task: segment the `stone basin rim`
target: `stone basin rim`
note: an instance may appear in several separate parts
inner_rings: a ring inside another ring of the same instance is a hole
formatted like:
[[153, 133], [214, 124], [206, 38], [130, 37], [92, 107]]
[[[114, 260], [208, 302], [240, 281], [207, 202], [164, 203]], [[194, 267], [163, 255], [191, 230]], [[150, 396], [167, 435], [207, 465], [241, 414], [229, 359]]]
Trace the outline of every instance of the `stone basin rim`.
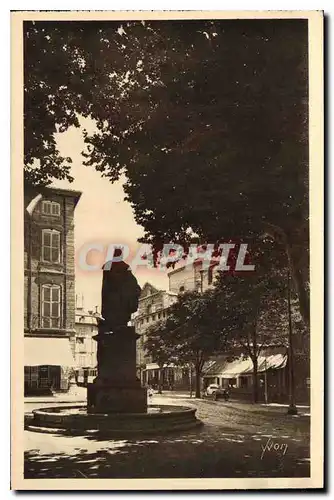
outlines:
[[[166, 419], [179, 416], [194, 415], [197, 409], [195, 408], [177, 405], [149, 405], [148, 408], [165, 409], [167, 410], [157, 413], [101, 413], [87, 412], [84, 414], [74, 414], [66, 413], [66, 410], [81, 409], [87, 408], [87, 404], [79, 404], [81, 405], [53, 406], [33, 410], [32, 414], [37, 416], [66, 417], [73, 419], [80, 419], [88, 417], [93, 418], [102, 418], [102, 417], [111, 419], [115, 418], [136, 419]], [[167, 408], [177, 408], [177, 410], [168, 411]]]

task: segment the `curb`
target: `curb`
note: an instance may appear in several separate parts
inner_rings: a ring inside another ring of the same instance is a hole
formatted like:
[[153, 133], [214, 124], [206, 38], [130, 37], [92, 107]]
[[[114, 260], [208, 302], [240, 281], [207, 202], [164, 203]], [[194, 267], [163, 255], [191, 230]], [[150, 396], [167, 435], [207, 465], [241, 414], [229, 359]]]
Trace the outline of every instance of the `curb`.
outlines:
[[24, 402], [25, 403], [34, 403], [32, 404], [41, 403], [41, 404], [48, 403], [46, 404], [52, 403], [56, 404], [63, 403], [85, 403], [87, 402], [86, 398], [85, 400], [80, 399], [80, 400], [73, 399], [69, 400], [54, 400], [56, 399], [48, 400], [29, 400], [25, 399]]
[[133, 430], [100, 430], [72, 429], [49, 427], [35, 426], [30, 423], [26, 423], [24, 427], [26, 431], [45, 434], [53, 434], [67, 436], [80, 436], [90, 438], [102, 439], [102, 440], [110, 438], [112, 439], [133, 438], [141, 438], [147, 436], [161, 436], [175, 432], [179, 433], [180, 432], [201, 428], [205, 424], [200, 420], [197, 419], [192, 422], [183, 423], [168, 427], [145, 429], [145, 428]]

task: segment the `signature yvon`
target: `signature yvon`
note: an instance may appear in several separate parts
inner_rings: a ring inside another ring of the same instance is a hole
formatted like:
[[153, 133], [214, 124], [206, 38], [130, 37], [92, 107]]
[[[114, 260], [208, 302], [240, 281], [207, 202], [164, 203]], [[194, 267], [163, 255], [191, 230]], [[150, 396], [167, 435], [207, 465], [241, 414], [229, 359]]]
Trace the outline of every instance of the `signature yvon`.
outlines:
[[262, 450], [261, 459], [262, 460], [266, 451], [269, 451], [282, 452], [283, 457], [285, 455], [288, 448], [288, 445], [285, 443], [274, 442], [271, 437], [269, 437], [265, 445], [261, 445]]

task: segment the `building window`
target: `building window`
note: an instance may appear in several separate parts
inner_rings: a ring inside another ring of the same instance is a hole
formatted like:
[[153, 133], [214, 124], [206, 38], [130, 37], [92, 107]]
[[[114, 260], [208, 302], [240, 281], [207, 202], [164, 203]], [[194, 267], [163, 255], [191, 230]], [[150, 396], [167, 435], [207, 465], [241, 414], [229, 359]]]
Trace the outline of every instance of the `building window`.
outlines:
[[60, 286], [56, 285], [42, 285], [42, 305], [41, 309], [42, 313], [42, 328], [60, 328]]
[[39, 379], [38, 366], [25, 366], [24, 369], [24, 379], [25, 387], [28, 388], [37, 388], [39, 384]]
[[59, 231], [48, 229], [44, 229], [42, 232], [42, 259], [44, 262], [59, 263], [60, 261], [60, 235]]
[[146, 314], [150, 314], [152, 310], [152, 308], [150, 304], [149, 306], [147, 306], [146, 310]]
[[47, 215], [60, 216], [60, 204], [56, 202], [47, 201], [43, 201], [42, 204], [42, 213]]

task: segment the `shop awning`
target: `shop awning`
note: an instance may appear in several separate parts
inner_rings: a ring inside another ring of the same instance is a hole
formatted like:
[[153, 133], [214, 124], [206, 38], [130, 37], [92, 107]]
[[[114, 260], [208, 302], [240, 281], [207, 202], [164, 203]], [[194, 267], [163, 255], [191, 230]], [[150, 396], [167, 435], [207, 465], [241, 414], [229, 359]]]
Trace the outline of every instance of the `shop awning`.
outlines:
[[72, 354], [70, 343], [68, 338], [24, 337], [24, 362], [25, 366], [39, 366], [43, 365], [56, 366], [71, 367], [75, 366], [75, 361]]
[[[203, 377], [213, 377], [213, 376], [225, 378], [233, 378], [240, 375], [252, 374], [253, 370], [253, 364], [250, 358], [243, 359], [239, 358], [231, 362], [225, 362], [222, 367], [222, 363], [217, 363], [217, 366], [213, 365]], [[258, 356], [258, 373], [260, 373], [270, 369], [280, 369], [286, 367], [287, 358], [286, 354], [273, 354], [275, 355], [263, 356]]]
[[[159, 365], [156, 363], [149, 363], [148, 365], [147, 363], [145, 369], [148, 370], [155, 370], [159, 369]], [[165, 363], [164, 368], [172, 368], [176, 366], [172, 363], [169, 364], [168, 365], [166, 364]]]
[[258, 371], [261, 372], [271, 369], [280, 369], [285, 367], [287, 363], [287, 355], [285, 354], [273, 354], [275, 355], [265, 356], [259, 356], [258, 361]]

